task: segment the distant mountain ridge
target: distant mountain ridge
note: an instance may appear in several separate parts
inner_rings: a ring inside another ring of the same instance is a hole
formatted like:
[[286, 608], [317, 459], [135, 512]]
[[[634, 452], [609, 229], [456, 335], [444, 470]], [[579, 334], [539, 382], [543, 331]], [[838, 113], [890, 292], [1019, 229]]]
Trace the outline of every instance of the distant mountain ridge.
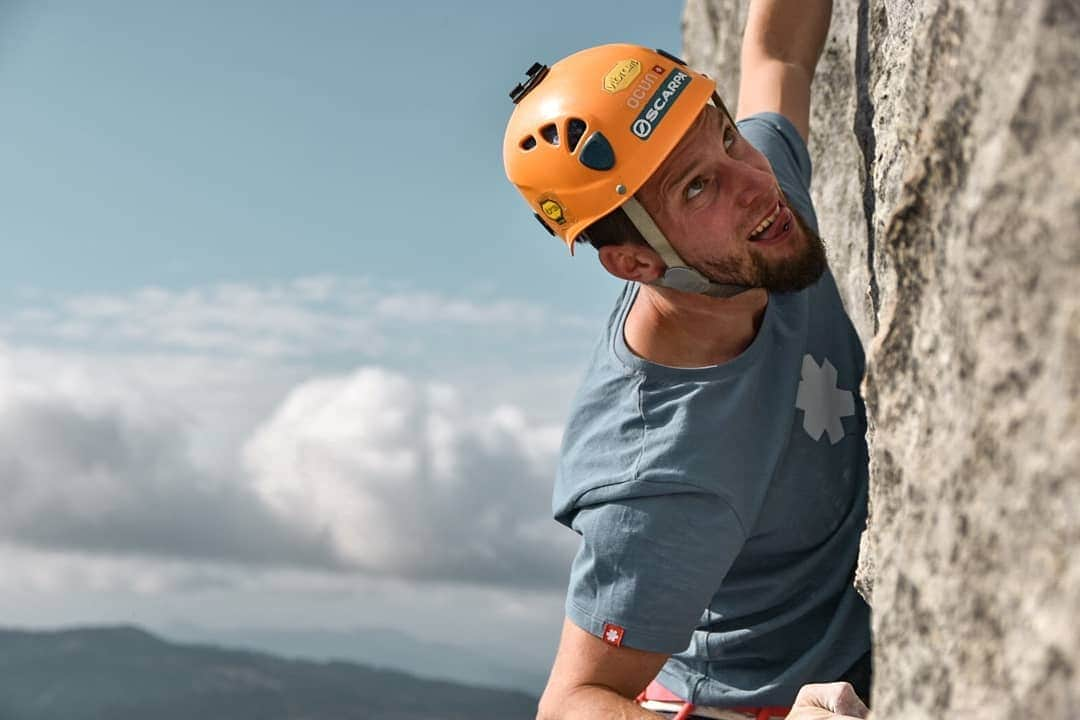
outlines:
[[519, 690], [537, 695], [543, 690], [551, 660], [543, 656], [528, 659], [499, 657], [493, 652], [425, 640], [394, 629], [357, 627], [349, 629], [288, 629], [265, 627], [207, 628], [185, 623], [156, 626], [150, 631], [175, 642], [209, 644], [269, 653], [291, 659], [328, 660], [343, 660], [386, 669], [397, 669], [412, 675], [464, 684]]
[[135, 626], [106, 626], [47, 631], [0, 630], [0, 718], [16, 720], [124, 720], [213, 718], [223, 720], [277, 719], [346, 720], [373, 718], [403, 720], [525, 719], [535, 717], [536, 698], [521, 692], [483, 688], [422, 679], [397, 671], [376, 669], [355, 663], [287, 660], [266, 653], [225, 649], [217, 646], [170, 643]]

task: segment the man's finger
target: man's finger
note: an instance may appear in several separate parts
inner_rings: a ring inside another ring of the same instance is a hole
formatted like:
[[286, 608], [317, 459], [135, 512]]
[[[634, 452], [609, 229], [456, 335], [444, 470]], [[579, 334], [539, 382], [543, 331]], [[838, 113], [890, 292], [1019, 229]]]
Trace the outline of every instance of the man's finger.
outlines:
[[848, 716], [853, 716], [859, 718], [866, 718], [869, 712], [867, 707], [855, 692], [852, 686], [848, 683], [841, 683], [841, 687], [839, 695], [834, 706], [836, 712]]
[[[804, 686], [800, 691], [792, 708], [809, 708], [822, 709], [851, 718], [865, 718], [869, 712], [866, 706], [858, 697], [849, 683], [830, 683], [826, 684], [812, 684]], [[801, 717], [793, 713], [790, 717], [797, 720]], [[807, 720], [816, 716], [807, 713]]]

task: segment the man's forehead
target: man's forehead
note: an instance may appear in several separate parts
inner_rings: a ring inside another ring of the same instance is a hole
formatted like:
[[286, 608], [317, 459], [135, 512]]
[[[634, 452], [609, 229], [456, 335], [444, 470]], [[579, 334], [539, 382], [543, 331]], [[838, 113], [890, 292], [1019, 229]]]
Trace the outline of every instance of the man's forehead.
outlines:
[[711, 104], [706, 104], [674, 149], [664, 160], [647, 182], [646, 186], [663, 181], [680, 173], [696, 159], [698, 144], [702, 134], [711, 126], [715, 124], [723, 111]]

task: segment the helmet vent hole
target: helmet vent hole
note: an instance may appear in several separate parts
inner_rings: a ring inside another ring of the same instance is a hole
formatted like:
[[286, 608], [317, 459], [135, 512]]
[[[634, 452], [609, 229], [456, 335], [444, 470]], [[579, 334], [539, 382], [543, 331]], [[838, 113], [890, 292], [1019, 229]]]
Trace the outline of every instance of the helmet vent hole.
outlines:
[[522, 149], [527, 151], [533, 149], [537, 143], [536, 138], [530, 135], [521, 140], [520, 145]]
[[567, 145], [569, 152], [573, 153], [576, 149], [587, 128], [586, 122], [578, 118], [571, 118], [568, 123], [567, 130]]
[[560, 141], [559, 139], [558, 130], [554, 123], [543, 126], [540, 130], [540, 134], [545, 141], [554, 146], [558, 146]]

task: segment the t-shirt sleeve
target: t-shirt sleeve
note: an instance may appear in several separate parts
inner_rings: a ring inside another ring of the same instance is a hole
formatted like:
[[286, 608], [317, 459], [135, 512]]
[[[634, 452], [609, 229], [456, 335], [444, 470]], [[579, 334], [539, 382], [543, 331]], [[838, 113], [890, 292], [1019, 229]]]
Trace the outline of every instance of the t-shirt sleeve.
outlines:
[[817, 231], [817, 221], [810, 194], [812, 171], [811, 161], [806, 144], [790, 120], [781, 114], [770, 112], [763, 112], [738, 121], [737, 126], [741, 134], [768, 159], [780, 185], [789, 200], [807, 222]]
[[622, 628], [621, 645], [648, 651], [672, 653], [684, 650], [704, 611], [745, 542], [745, 531], [731, 506], [720, 497], [704, 492], [686, 492], [677, 494], [630, 498], [582, 508], [575, 514], [572, 525], [583, 537], [572, 568], [566, 603], [567, 617], [577, 626], [600, 638], [609, 624]]

